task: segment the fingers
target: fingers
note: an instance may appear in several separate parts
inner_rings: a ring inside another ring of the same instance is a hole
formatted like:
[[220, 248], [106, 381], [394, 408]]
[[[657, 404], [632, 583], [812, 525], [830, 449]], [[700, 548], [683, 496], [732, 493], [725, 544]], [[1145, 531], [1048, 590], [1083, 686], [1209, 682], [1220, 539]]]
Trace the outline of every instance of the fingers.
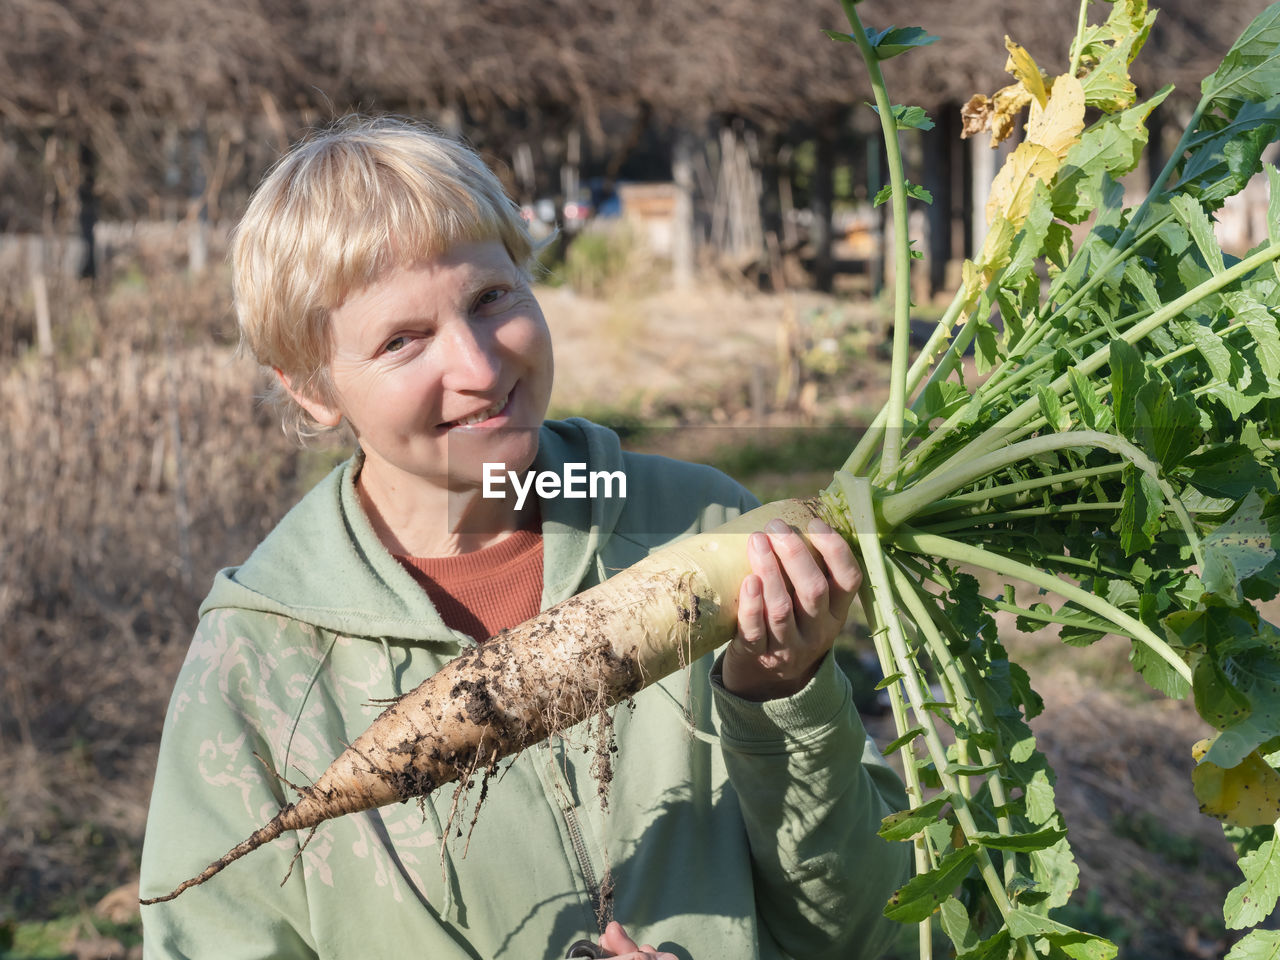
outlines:
[[862, 582], [862, 573], [848, 544], [843, 537], [824, 522], [816, 518], [808, 524], [809, 539], [821, 555], [830, 578], [829, 611], [833, 617], [842, 622], [847, 618], [849, 608]]
[[617, 955], [624, 955], [628, 953], [633, 953], [640, 949], [636, 943], [629, 937], [620, 923], [612, 920], [607, 926], [599, 942], [602, 947]]
[[[748, 541], [748, 552], [753, 574], [759, 581], [761, 592], [761, 610], [756, 622], [746, 625], [750, 634], [761, 631], [764, 639], [772, 641], [771, 647], [786, 646], [788, 640], [796, 631], [796, 621], [790, 588], [772, 534], [753, 533]], [[783, 539], [787, 549], [794, 547], [798, 537], [775, 534]], [[799, 549], [805, 551], [804, 545], [800, 542]]]
[[742, 647], [755, 656], [767, 650], [767, 637], [764, 622], [764, 602], [761, 578], [754, 574], [750, 574], [744, 580], [740, 590], [738, 610], [738, 631], [737, 638]]
[[723, 661], [722, 681], [730, 692], [754, 701], [792, 695], [811, 679], [845, 622], [852, 600], [861, 582], [861, 572], [847, 542], [827, 524], [815, 518], [807, 527], [808, 541], [797, 531], [775, 518], [762, 531], [749, 535], [748, 558], [752, 573], [744, 578], [738, 597], [737, 634]]
[[650, 944], [637, 945], [629, 936], [618, 921], [610, 921], [599, 941], [600, 946], [608, 950], [620, 960], [679, 960], [672, 954], [658, 951]]
[[794, 627], [831, 618], [842, 626], [861, 581], [861, 572], [847, 543], [842, 536], [821, 520], [813, 519], [808, 526], [808, 538], [822, 560], [815, 558], [798, 532], [776, 519], [766, 526], [764, 534], [752, 534], [748, 548], [753, 573], [759, 580], [761, 603], [756, 602], [755, 585], [745, 582], [740, 604], [739, 629], [749, 643], [759, 638], [761, 623], [776, 642], [781, 642]]

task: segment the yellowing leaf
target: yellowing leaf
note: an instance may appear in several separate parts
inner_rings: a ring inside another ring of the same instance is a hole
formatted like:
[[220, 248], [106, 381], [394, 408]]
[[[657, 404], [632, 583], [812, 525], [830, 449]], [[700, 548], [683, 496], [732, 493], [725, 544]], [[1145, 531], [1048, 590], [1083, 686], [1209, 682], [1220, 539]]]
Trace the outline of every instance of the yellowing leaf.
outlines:
[[1005, 43], [1009, 56], [1005, 69], [1016, 77], [1042, 107], [1048, 98], [1040, 71], [1034, 60], [1026, 49], [1006, 36]]
[[991, 145], [994, 149], [1013, 132], [1019, 114], [1032, 100], [1032, 94], [1021, 81], [1005, 87], [996, 92], [992, 99], [992, 111], [989, 124], [992, 132]]
[[[1010, 250], [1018, 228], [1005, 215], [997, 214], [989, 224], [982, 248], [977, 259], [977, 265], [984, 277], [984, 285], [992, 279], [997, 272], [1007, 265], [1010, 259]], [[1034, 192], [1034, 182], [1030, 188]]]
[[1085, 95], [1080, 81], [1072, 75], [1062, 75], [1053, 80], [1052, 91], [1046, 104], [1042, 108], [1032, 103], [1027, 135], [1027, 140], [1045, 147], [1061, 160], [1069, 149], [1078, 141], [1085, 122]]
[[993, 182], [985, 212], [989, 223], [994, 224], [997, 216], [1002, 216], [1016, 228], [1021, 226], [1029, 211], [1037, 182], [1049, 182], [1055, 174], [1061, 162], [1051, 150], [1040, 144], [1024, 141], [1013, 152], [997, 174]]
[[1244, 827], [1265, 826], [1280, 820], [1280, 773], [1266, 763], [1256, 749], [1234, 767], [1226, 769], [1204, 759], [1212, 742], [1209, 738], [1197, 742], [1192, 748], [1192, 756], [1198, 762], [1192, 773], [1193, 788], [1203, 813], [1236, 826]]

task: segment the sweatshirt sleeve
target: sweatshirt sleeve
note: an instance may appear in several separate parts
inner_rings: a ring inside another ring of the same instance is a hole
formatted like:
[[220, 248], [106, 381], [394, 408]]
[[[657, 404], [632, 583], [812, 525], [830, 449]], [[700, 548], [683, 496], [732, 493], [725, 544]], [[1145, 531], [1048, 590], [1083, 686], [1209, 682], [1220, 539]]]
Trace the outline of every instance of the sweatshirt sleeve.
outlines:
[[[272, 662], [237, 627], [237, 618], [220, 612], [203, 618], [178, 679], [165, 722], [144, 843], [141, 871], [142, 898], [164, 895], [265, 824], [285, 803], [283, 791], [258, 756], [280, 769], [282, 731], [287, 729], [268, 692]], [[314, 958], [301, 862], [282, 886], [299, 846], [292, 832], [235, 862], [205, 883], [188, 889], [171, 902], [142, 906], [145, 957], [233, 960], [300, 960]]]
[[886, 949], [898, 926], [883, 917], [883, 906], [908, 875], [908, 846], [888, 843], [876, 835], [883, 817], [906, 806], [905, 790], [865, 732], [852, 701], [850, 683], [829, 654], [809, 685], [791, 697], [757, 704], [729, 694], [720, 683], [720, 661], [713, 667], [713, 691], [720, 722], [721, 747], [732, 786], [738, 796], [751, 851], [756, 890], [756, 906], [762, 934], [770, 936], [787, 955], [814, 960], [821, 958], [876, 957]]

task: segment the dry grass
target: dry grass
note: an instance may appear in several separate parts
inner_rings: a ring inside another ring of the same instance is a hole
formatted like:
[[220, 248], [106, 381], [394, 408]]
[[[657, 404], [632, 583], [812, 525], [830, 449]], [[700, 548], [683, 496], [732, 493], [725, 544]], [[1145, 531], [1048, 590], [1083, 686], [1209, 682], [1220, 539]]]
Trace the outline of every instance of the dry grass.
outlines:
[[216, 568], [242, 559], [293, 495], [299, 457], [254, 402], [256, 372], [224, 346], [209, 344], [211, 319], [226, 315], [225, 278], [213, 275], [197, 282], [171, 276], [136, 280], [109, 297], [62, 291], [60, 317], [81, 319], [63, 324], [57, 356], [8, 355], [0, 372], [0, 662], [0, 767], [10, 772], [0, 792], [0, 907], [37, 915], [59, 902], [90, 901], [135, 873], [158, 734], [173, 679], [186, 649], [198, 604]]

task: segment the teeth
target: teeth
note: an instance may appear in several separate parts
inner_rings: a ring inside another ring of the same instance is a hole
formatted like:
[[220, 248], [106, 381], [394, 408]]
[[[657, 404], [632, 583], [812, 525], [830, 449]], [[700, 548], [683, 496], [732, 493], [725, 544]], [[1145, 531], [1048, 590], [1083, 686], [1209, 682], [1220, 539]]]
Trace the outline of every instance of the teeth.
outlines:
[[498, 414], [506, 405], [509, 394], [489, 408], [469, 417], [455, 421], [455, 425], [461, 426], [472, 425], [488, 419]]

